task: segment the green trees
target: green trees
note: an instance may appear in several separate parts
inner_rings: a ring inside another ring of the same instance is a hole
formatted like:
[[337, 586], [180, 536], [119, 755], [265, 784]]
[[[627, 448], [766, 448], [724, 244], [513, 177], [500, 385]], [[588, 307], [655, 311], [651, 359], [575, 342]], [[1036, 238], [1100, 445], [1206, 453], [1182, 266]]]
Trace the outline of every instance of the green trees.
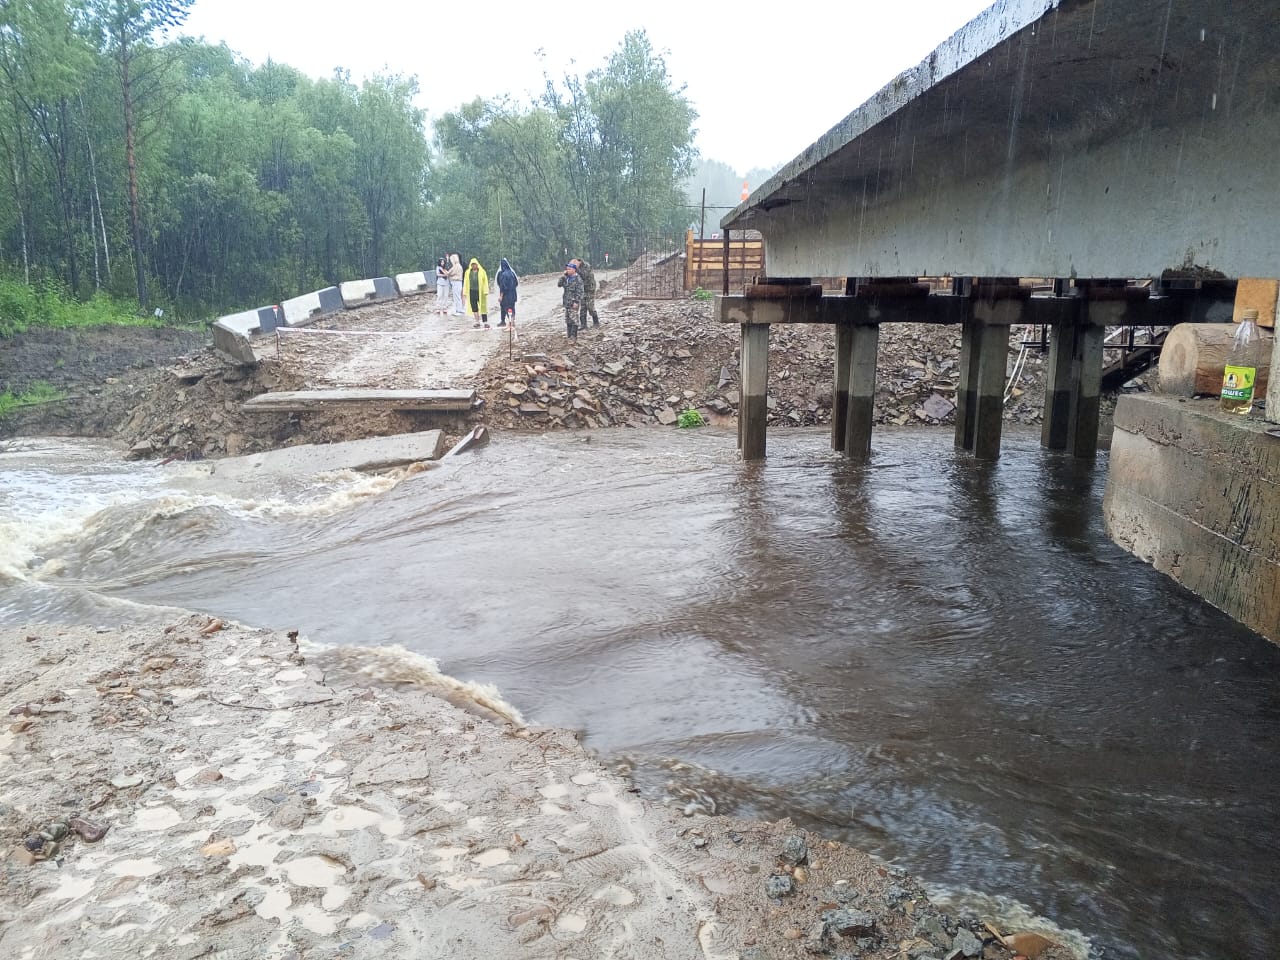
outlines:
[[516, 256], [526, 269], [551, 267], [578, 252], [598, 261], [608, 251], [615, 262], [638, 253], [658, 238], [677, 244], [689, 215], [680, 186], [692, 171], [695, 111], [669, 77], [664, 59], [654, 51], [643, 30], [628, 33], [603, 68], [556, 83], [548, 79], [544, 93], [535, 104], [477, 100], [441, 118], [435, 125], [445, 164], [462, 165], [471, 171], [476, 205], [486, 212], [489, 225], [485, 253]]
[[146, 305], [153, 299], [186, 305], [186, 315], [252, 306], [346, 279], [420, 268], [451, 249], [492, 262], [509, 255], [522, 271], [552, 268], [573, 253], [619, 261], [657, 234], [677, 239], [687, 217], [679, 190], [692, 165], [693, 112], [643, 33], [629, 34], [600, 69], [554, 84], [535, 102], [476, 101], [438, 118], [432, 149], [415, 79], [385, 74], [356, 83], [343, 70], [318, 81], [278, 62], [252, 67], [227, 48], [166, 33], [185, 18], [191, 0], [0, 0], [0, 271], [86, 299], [99, 290]]

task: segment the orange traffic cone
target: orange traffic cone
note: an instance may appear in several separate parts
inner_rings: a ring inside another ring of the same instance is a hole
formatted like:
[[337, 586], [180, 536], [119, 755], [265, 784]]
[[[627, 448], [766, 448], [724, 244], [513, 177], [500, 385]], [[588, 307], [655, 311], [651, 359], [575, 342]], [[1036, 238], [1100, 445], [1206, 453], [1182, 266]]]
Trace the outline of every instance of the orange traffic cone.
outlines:
[[750, 191], [749, 190], [748, 181], [744, 179], [743, 183], [741, 195], [741, 200], [745, 202], [748, 199]]

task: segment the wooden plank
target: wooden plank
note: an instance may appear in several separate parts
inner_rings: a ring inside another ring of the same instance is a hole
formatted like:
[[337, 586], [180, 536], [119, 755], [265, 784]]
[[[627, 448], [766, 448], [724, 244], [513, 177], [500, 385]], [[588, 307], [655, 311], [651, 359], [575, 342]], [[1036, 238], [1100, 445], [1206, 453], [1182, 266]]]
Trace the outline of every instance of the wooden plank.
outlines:
[[475, 398], [475, 390], [351, 389], [328, 389], [324, 390], [286, 391], [261, 394], [244, 403], [241, 408], [248, 412], [303, 412], [321, 410], [334, 406], [376, 404], [395, 410], [429, 411], [465, 411], [470, 409]]
[[1244, 309], [1251, 308], [1259, 311], [1258, 326], [1264, 328], [1275, 328], [1277, 299], [1280, 294], [1280, 281], [1273, 279], [1247, 278], [1241, 277], [1237, 285], [1233, 321], [1238, 324], [1241, 320]]

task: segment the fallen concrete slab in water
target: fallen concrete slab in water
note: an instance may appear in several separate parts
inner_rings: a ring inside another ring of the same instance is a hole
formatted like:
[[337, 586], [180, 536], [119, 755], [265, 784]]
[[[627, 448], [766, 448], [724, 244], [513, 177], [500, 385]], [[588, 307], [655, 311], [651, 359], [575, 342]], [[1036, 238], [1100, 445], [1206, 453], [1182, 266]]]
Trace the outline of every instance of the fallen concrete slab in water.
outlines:
[[308, 444], [268, 451], [247, 456], [227, 458], [210, 463], [210, 475], [223, 480], [246, 480], [269, 475], [306, 475], [341, 470], [368, 471], [404, 466], [416, 462], [439, 460], [445, 451], [445, 438], [442, 430], [429, 430], [419, 432], [367, 438], [330, 444]]
[[474, 428], [460, 439], [445, 455], [443, 459], [447, 459], [467, 451], [488, 444], [490, 437], [488, 429], [482, 425]]
[[338, 405], [352, 405], [375, 404], [395, 410], [422, 411], [468, 411], [475, 400], [475, 390], [352, 389], [327, 389], [323, 390], [283, 391], [262, 394], [245, 402], [242, 408], [247, 412], [304, 412], [321, 410]]

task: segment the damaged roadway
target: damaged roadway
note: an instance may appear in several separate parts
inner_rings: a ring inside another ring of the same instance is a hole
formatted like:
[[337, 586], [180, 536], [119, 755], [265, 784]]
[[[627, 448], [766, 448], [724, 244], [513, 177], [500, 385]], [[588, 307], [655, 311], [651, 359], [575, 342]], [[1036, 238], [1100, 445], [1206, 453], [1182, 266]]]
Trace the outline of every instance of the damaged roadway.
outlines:
[[[0, 685], [8, 715], [0, 732], [0, 951], [11, 957], [125, 956], [195, 957], [556, 957], [713, 958], [1014, 956], [973, 918], [962, 924], [932, 907], [914, 880], [852, 849], [779, 824], [680, 814], [644, 798], [586, 754], [570, 732], [529, 727], [494, 692], [461, 684], [401, 650], [309, 649], [292, 633], [257, 630], [193, 615], [177, 621], [111, 630], [55, 626], [0, 629]], [[1039, 945], [1044, 960], [1071, 954]]]

